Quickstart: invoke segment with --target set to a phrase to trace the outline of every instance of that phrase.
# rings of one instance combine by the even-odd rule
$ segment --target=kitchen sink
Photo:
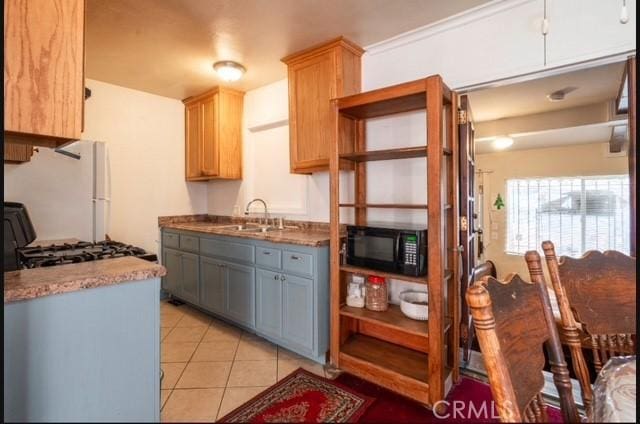
[[[265,226],[254,224],[238,224],[236,225],[230,225],[219,227],[222,228],[229,229],[234,231],[243,232],[253,232],[257,233],[266,232],[277,230],[276,227],[269,226]]]

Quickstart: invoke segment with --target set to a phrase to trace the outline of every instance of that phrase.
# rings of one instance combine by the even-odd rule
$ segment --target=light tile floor
[[[161,366],[164,372],[161,389],[161,421],[212,422],[231,411],[300,367],[325,377],[323,366],[277,346],[257,336],[209,316],[187,305],[175,306],[163,301],[161,305]]]

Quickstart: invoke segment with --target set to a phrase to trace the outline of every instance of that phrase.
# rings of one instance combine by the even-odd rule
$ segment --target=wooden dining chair
[[[609,358],[615,356],[635,354],[636,324],[636,259],[617,251],[588,251],[580,259],[563,256],[557,259],[553,242],[545,241],[542,245],[551,281],[557,300],[561,317],[561,328],[562,336],[570,350],[573,370],[581,386],[583,404],[588,414],[591,408],[593,397],[590,374],[584,354],[585,338],[591,348],[593,359],[593,367],[597,374]],[[526,253],[525,257],[532,279],[546,286],[539,253],[532,251]]]
[[[504,282],[492,277],[486,277],[473,283],[466,293],[466,298],[471,310],[478,340],[486,368],[496,408],[502,422],[548,422],[547,410],[541,394],[544,384],[543,369],[545,365],[544,349],[546,349],[554,382],[559,394],[561,408],[565,422],[579,422],[579,417],[572,393],[569,374],[551,311],[546,289],[537,283],[525,282],[516,274],[510,274]]]
[[[466,301],[462,301],[461,308],[461,345],[463,352],[463,362],[467,363],[470,357],[470,353],[475,337],[474,329],[470,312]],[[472,269],[470,281],[466,287],[462,288],[463,292],[461,294],[464,300],[464,294],[469,287],[476,281],[481,280],[483,277],[488,276],[497,277],[497,271],[494,262],[488,260]]]

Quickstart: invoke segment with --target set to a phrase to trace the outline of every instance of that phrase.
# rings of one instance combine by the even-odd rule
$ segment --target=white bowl
[[[407,290],[399,294],[401,311],[408,317],[415,320],[419,320],[423,321],[428,319],[428,305],[418,305],[412,302],[428,302],[428,292]]]

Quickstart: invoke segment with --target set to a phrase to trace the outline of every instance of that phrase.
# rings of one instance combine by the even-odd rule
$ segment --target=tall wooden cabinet
[[[358,93],[361,89],[361,67],[360,58],[365,50],[346,39],[341,37],[288,56],[281,60],[288,66],[289,102],[290,159],[291,172],[306,174],[318,171],[327,171],[329,167],[329,147],[334,140],[330,99]],[[341,153],[353,152],[353,134],[355,129],[349,120],[345,120],[339,138],[339,148]],[[342,169],[354,169],[350,163],[341,161]]]
[[[5,141],[25,143],[53,147],[80,138],[83,127],[84,92],[84,20],[85,0],[4,0],[4,129]]]
[[[438,74],[424,79],[333,100],[333,114],[352,120],[359,127],[369,119],[412,111],[425,110],[426,139],[424,145],[383,150],[368,150],[365,133],[358,131],[354,144],[358,149],[352,153],[339,153],[336,143],[331,147],[330,174],[330,201],[331,355],[331,363],[340,369],[414,399],[430,407],[443,407],[442,401],[459,377],[459,290],[458,171],[459,159],[454,152],[458,152],[458,95],[446,86]],[[341,230],[340,209],[355,210],[355,225],[367,225],[368,210],[381,208],[425,210],[424,223],[428,227],[427,244],[427,275],[416,277],[353,266],[341,262],[341,247],[344,240]],[[391,305],[387,311],[379,312],[346,306],[347,285],[351,274],[374,275],[422,285],[428,293],[428,321],[415,321],[404,315],[398,305]],[[424,190],[427,194],[427,204],[379,204],[367,202],[367,163],[371,161],[409,159],[425,158]],[[354,193],[355,203],[341,203],[339,159],[348,160],[355,164]],[[341,131],[342,122],[335,119],[334,134]]]
[[[243,92],[221,87],[217,87],[202,94],[184,99],[185,109],[185,175],[187,181],[201,181],[213,179],[242,179],[242,132]]]

